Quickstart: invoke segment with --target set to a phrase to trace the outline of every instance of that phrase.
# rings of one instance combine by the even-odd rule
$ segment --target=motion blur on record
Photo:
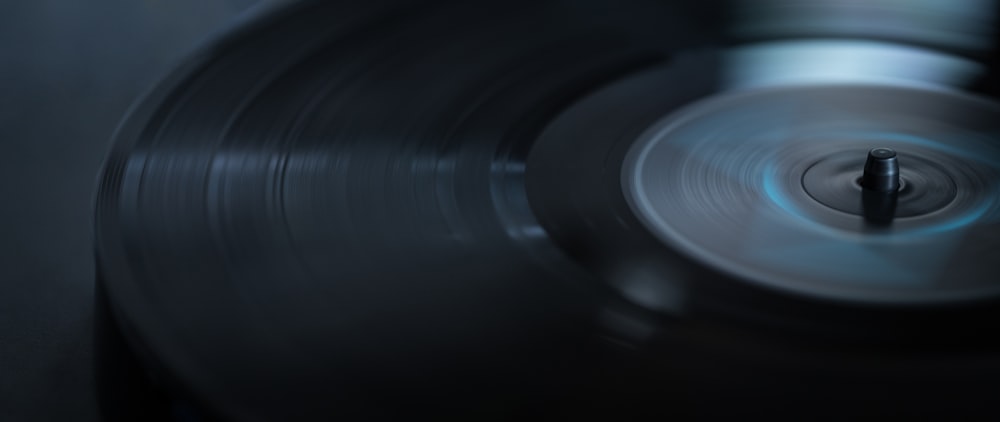
[[[97,192],[96,246],[104,321],[102,390],[104,414],[111,420],[513,420],[547,418],[666,418],[724,420],[747,416],[820,419],[905,417],[995,419],[1000,413],[992,404],[1000,375],[1000,343],[990,334],[1000,327],[1000,128],[996,4],[988,1],[765,1],[539,0],[533,1],[298,1],[263,8],[195,53],[136,105],[118,131]]]

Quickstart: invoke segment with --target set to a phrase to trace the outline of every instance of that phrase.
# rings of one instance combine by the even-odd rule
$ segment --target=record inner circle
[[[995,104],[951,91],[910,87],[820,85],[761,89],[713,97],[671,114],[642,135],[628,153],[621,177],[628,202],[640,219],[660,240],[700,262],[754,283],[814,296],[869,302],[932,302],[989,297],[1000,290],[994,269],[1000,254],[1000,215],[997,204],[1000,146],[993,137],[998,132]],[[858,184],[868,150],[882,147],[898,151],[901,183],[888,224],[874,224],[864,214],[863,188]]]

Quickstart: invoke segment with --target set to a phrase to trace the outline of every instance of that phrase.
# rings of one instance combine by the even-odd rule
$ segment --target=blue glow
[[[954,219],[930,226],[899,232],[886,233],[886,236],[895,239],[936,235],[963,229],[973,224],[986,216],[988,211],[993,207],[995,200],[983,201],[983,203],[971,211]],[[769,163],[765,166],[762,183],[764,191],[769,199],[788,214],[798,219],[810,228],[833,230],[824,226],[819,226],[803,212],[797,208],[787,196],[783,194],[776,177],[777,173],[776,167],[773,163]],[[877,239],[877,237],[872,237],[868,239]]]
[[[995,167],[1000,167],[1000,161],[989,159],[996,158],[996,154],[976,154],[964,149],[958,148],[945,144],[909,134],[892,132],[870,131],[848,131],[846,132],[838,132],[846,136],[868,138],[907,143],[938,150],[956,156],[983,162]]]
[[[971,225],[982,218],[993,205],[993,201],[986,202],[976,209],[961,217],[935,225],[918,229],[915,229],[904,234],[910,236],[921,236],[939,234],[955,230],[959,230]]]
[[[765,42],[737,49],[727,54],[726,59],[731,65],[725,67],[727,87],[743,89],[773,86],[828,84],[833,83],[895,85],[928,87],[961,86],[983,73],[983,66],[971,60],[926,49],[898,44],[870,41],[829,39]]]
[[[763,181],[763,189],[772,202],[777,205],[786,212],[805,221],[810,220],[792,204],[790,200],[783,195],[775,178],[777,172],[774,163],[767,163],[764,170]]]

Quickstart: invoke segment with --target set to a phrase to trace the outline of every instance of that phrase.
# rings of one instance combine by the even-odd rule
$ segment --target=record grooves
[[[333,414],[351,419],[583,417],[727,415],[716,400],[754,408],[769,406],[748,391],[775,392],[812,406],[856,377],[874,381],[858,395],[892,387],[896,398],[918,393],[911,372],[944,383],[957,378],[984,381],[1000,372],[977,372],[968,359],[998,370],[998,341],[980,334],[998,328],[996,262],[1000,255],[1000,145],[996,141],[1000,111],[994,100],[951,87],[920,84],[793,82],[756,86],[733,77],[746,67],[732,64],[761,52],[759,45],[743,46],[721,34],[716,8],[641,1],[431,2],[305,2],[273,9],[202,51],[143,101],[120,128],[97,198],[97,254],[110,307],[145,366],[169,380],[169,389],[227,420],[328,420]],[[803,373],[821,382],[817,395],[788,388]],[[891,147],[897,168],[865,158]],[[724,373],[735,374],[729,387],[713,382]]]

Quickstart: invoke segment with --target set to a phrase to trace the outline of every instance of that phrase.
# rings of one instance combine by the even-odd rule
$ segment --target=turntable
[[[992,412],[1000,364],[995,332],[1000,326],[1000,120],[990,22],[968,2],[905,5],[893,2],[795,4],[777,1],[739,3],[596,1],[500,2],[297,2],[270,8],[204,48],[154,89],[130,114],[118,132],[98,188],[96,226],[100,284],[112,317],[167,405],[221,420],[443,419],[492,420],[583,417],[717,419],[757,415],[841,419],[862,415],[942,417]]]

